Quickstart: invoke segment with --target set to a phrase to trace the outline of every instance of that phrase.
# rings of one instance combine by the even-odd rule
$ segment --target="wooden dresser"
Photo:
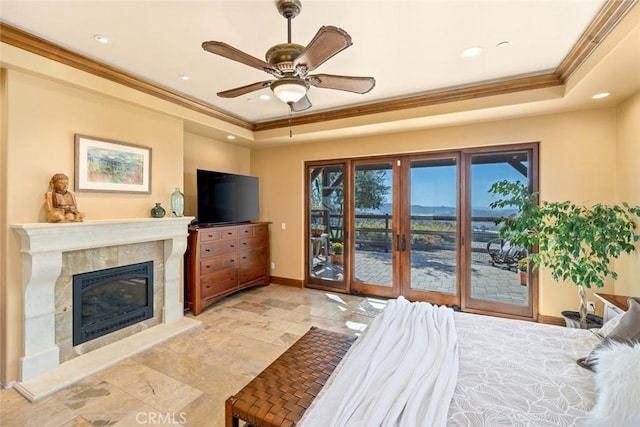
[[[270,284],[269,225],[266,221],[244,224],[207,227],[189,227],[188,246],[185,255],[185,305],[197,316],[208,306],[227,295],[252,286]]]

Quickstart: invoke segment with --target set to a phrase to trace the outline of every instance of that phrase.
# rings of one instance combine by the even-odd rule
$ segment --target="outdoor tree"
[[[385,196],[391,188],[385,184],[386,176],[385,171],[377,170],[361,170],[356,172],[355,181],[355,207],[362,209],[377,209],[381,207],[385,200]]]

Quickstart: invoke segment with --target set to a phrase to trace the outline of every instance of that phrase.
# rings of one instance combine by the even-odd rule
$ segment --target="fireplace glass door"
[[[78,274],[73,276],[73,346],[78,345],[123,328],[153,317],[153,261]]]

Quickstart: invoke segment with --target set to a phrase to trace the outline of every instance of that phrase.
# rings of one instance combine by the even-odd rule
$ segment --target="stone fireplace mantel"
[[[200,321],[183,317],[183,304],[181,300],[180,272],[181,261],[187,246],[187,228],[192,217],[156,219],[150,218],[123,219],[54,224],[46,223],[18,224],[10,226],[21,236],[24,336],[22,356],[20,360],[20,378],[15,388],[30,400],[36,400],[165,339],[200,325]],[[62,270],[63,252],[130,244],[163,240],[164,248],[164,300],[161,323],[142,332],[60,364],[60,352],[55,340],[55,283]]]

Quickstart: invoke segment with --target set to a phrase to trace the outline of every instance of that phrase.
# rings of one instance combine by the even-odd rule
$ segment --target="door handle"
[[[401,250],[400,243],[400,236],[398,233],[396,236],[396,250],[399,251]]]
[[[406,251],[406,235],[403,235],[402,238],[402,250],[403,252]]]

